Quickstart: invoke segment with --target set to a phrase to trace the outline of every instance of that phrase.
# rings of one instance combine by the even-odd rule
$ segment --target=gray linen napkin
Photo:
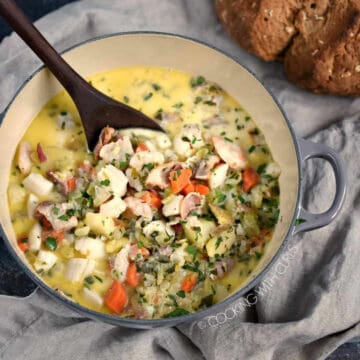
[[[358,255],[360,248],[360,167],[358,159],[360,152],[360,98],[344,98],[314,95],[303,91],[286,81],[280,64],[265,63],[239,49],[226,35],[214,15],[212,0],[134,0],[103,1],[89,0],[70,4],[38,21],[37,26],[58,50],[63,50],[78,42],[100,35],[123,31],[150,30],[178,33],[200,39],[229,53],[257,74],[273,92],[284,108],[298,135],[329,145],[339,152],[347,164],[349,191],[343,211],[337,220],[325,228],[293,238],[287,249],[252,295],[235,303],[223,312],[192,324],[183,324],[176,328],[149,330],[134,330],[111,326],[85,319],[49,298],[39,290],[26,298],[0,296],[0,358],[5,359],[77,359],[111,359],[115,358],[154,359],[272,359],[323,359],[339,345],[360,335],[360,288]],[[41,64],[14,33],[0,44],[0,111],[2,111],[24,79]],[[329,203],[334,187],[330,167],[319,161],[311,161],[306,166],[307,182],[306,204],[311,211],[323,211]]]

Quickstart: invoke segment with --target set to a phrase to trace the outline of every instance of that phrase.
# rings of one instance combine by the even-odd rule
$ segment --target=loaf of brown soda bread
[[[289,79],[303,87],[317,93],[327,93],[341,95],[360,95],[360,0],[216,0],[215,4],[217,13],[225,28],[234,39],[244,48],[265,60],[284,60],[285,71]]]

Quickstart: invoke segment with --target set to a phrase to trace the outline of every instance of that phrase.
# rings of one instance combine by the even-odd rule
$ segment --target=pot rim
[[[196,39],[189,36],[171,33],[154,31],[131,31],[127,32],[119,32],[97,36],[80,42],[65,49],[59,53],[64,54],[85,44],[104,39],[121,36],[136,35],[157,35],[167,37],[171,37],[196,43],[207,47],[220,53],[229,58],[243,68],[259,82],[269,94],[276,105],[285,121],[291,135],[296,154],[299,177],[299,185],[297,189],[295,209],[291,219],[289,228],[279,248],[268,264],[261,270],[259,274],[246,285],[222,301],[207,308],[190,314],[171,318],[149,319],[137,319],[121,317],[107,314],[92,310],[72,301],[58,293],[33,273],[12,247],[0,223],[0,235],[3,238],[7,248],[24,272],[47,294],[53,298],[64,303],[73,310],[89,318],[102,321],[112,325],[136,328],[150,328],[170,326],[174,326],[181,323],[198,321],[210,315],[216,314],[247,293],[251,290],[260,282],[280,256],[288,242],[292,234],[295,220],[299,211],[301,187],[300,185],[301,173],[301,155],[297,138],[284,110],[270,89],[246,66],[233,56],[222,50],[201,40]],[[14,94],[11,100],[0,115],[0,129],[3,120],[15,100],[27,84],[41,71],[46,67],[42,64],[38,69],[33,72],[22,84]]]

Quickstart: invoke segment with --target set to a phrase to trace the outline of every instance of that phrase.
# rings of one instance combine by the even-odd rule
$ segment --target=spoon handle
[[[9,24],[12,28],[22,39],[37,55],[51,71],[72,97],[73,97],[75,101],[79,90],[84,87],[89,87],[88,83],[73,70],[62,58],[49,43],[34,26],[21,9],[17,5],[14,0],[0,0],[0,14]]]

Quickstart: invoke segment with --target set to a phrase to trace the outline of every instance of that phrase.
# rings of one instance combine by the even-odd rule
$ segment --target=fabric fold
[[[70,4],[40,19],[36,24],[50,42],[60,51],[92,37],[127,31],[151,30],[187,35],[206,42],[225,51],[249,68],[271,91],[283,107],[298,136],[310,136],[310,140],[328,145],[338,151],[347,167],[348,193],[344,207],[338,218],[327,227],[294,237],[289,243],[287,259],[281,256],[254,292],[257,301],[246,306],[239,300],[224,311],[191,324],[183,324],[176,328],[165,328],[149,330],[138,330],[116,327],[85,319],[49,297],[39,290],[24,298],[0,296],[0,358],[5,359],[47,359],[50,354],[53,359],[112,359],[116,358],[153,359],[247,359],[255,360],[324,359],[341,344],[360,335],[360,283],[359,279],[360,221],[360,98],[343,98],[315,95],[299,89],[286,80],[280,64],[264,62],[241,50],[227,36],[215,17],[212,0],[148,0],[99,2],[95,0],[87,0]],[[13,33],[0,44],[0,112],[4,109],[25,79],[40,66],[40,62]],[[305,169],[305,191],[304,204],[312,211],[323,211],[329,204],[334,193],[333,171],[325,161],[315,160],[307,163]],[[13,273],[19,272],[19,268],[12,268],[6,273],[10,281]],[[280,261],[285,271],[276,272]]]

